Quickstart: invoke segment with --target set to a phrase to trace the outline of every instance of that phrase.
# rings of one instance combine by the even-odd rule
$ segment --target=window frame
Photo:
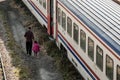
[[[103,53],[104,55],[102,48],[101,47],[97,45],[96,48],[96,64],[101,71],[103,71]],[[101,55],[102,55],[102,56],[101,57]]]
[[[43,8],[46,9],[47,7],[47,1],[45,0],[43,0]]]
[[[79,28],[77,24],[75,23],[73,23],[73,37],[74,41],[78,44],[79,36]]]
[[[116,69],[117,67],[116,72],[116,80],[120,80],[120,65],[117,65]]]
[[[114,71],[113,73],[114,69],[114,64],[113,60],[110,56],[106,55],[106,76],[111,80],[113,80]],[[107,65],[109,65],[110,67],[110,63],[112,60],[112,70],[111,71],[113,72],[108,74],[109,71],[110,73],[110,71],[109,67],[107,70]],[[108,57],[109,58],[111,61],[108,61]],[[109,64],[107,64],[107,60],[109,63]],[[109,69],[109,70],[108,71],[108,69]],[[110,75],[109,76],[109,74],[110,74]]]
[[[69,17],[67,17],[67,33],[68,33],[71,38],[72,36],[72,19]]]
[[[57,21],[60,26],[61,24],[61,10],[58,6],[57,13]]]
[[[62,27],[65,31],[66,29],[66,16],[65,12],[62,11]]]
[[[43,4],[43,0],[39,0],[39,2],[42,6]]]
[[[80,46],[85,53],[86,51],[86,34],[81,28],[80,33]]]
[[[89,36],[88,38],[88,55],[91,60],[94,61],[94,42]],[[92,48],[91,49],[91,47],[92,47]],[[92,50],[92,51],[91,52],[91,50]],[[93,55],[92,56],[92,54],[93,54]]]

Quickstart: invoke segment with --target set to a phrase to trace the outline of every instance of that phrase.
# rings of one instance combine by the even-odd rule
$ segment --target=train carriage
[[[53,4],[54,6],[53,0],[22,0],[24,3],[33,14],[36,18],[41,24],[43,26],[47,28],[47,31],[49,35],[51,35],[56,36],[54,35],[52,34],[54,33],[55,35],[53,27],[55,24],[53,26],[53,16],[54,16],[56,15],[52,14],[54,9]]]
[[[80,73],[84,78],[86,80],[120,80],[120,5],[111,0],[98,0],[100,1],[94,0],[23,0],[23,1],[38,20],[42,25],[46,26],[47,30],[48,30],[48,34],[52,35],[53,37],[56,41],[57,46],[61,49],[63,48],[66,49],[67,55],[68,58]]]

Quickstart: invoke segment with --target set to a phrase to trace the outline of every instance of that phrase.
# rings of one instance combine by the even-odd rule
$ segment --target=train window
[[[42,6],[42,0],[39,0],[39,2]]]
[[[120,80],[120,66],[118,64],[117,66],[117,79],[115,80]]]
[[[59,7],[57,10],[57,20],[59,25],[60,25],[61,17],[61,9]]]
[[[46,10],[46,0],[43,0],[43,6]]]
[[[109,79],[109,80],[113,80],[113,61],[107,54],[106,57],[106,74]]]
[[[66,29],[66,15],[62,10],[62,26],[65,31]]]
[[[76,42],[77,44],[78,42],[78,36],[79,30],[78,25],[74,23],[73,26],[73,38]]]
[[[102,72],[103,70],[103,51],[97,44],[96,51],[96,63],[98,67],[99,67]]]
[[[68,16],[67,18],[67,30],[68,34],[72,37],[72,21]]]
[[[93,62],[94,60],[94,41],[90,38],[88,36],[88,55],[92,60]]]
[[[80,45],[84,52],[86,52],[86,33],[82,30],[80,30]]]

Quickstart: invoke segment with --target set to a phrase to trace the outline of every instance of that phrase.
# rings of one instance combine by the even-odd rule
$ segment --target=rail
[[[5,71],[3,61],[1,54],[0,52],[0,60],[2,72],[3,80],[7,80]]]

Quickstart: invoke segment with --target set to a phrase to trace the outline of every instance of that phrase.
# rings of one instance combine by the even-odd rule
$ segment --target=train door
[[[51,27],[51,34],[53,34],[53,28],[54,30],[53,26],[54,28],[53,24],[54,12],[54,4],[53,0],[50,0],[50,14],[51,18],[50,16],[51,21],[50,25]]]
[[[54,0],[47,0],[47,9],[48,21],[48,33],[49,35],[53,35],[53,28],[54,30],[53,25],[53,20],[54,16],[53,18],[54,14],[53,12],[54,10]]]

